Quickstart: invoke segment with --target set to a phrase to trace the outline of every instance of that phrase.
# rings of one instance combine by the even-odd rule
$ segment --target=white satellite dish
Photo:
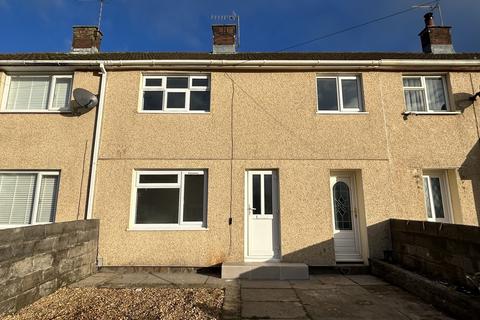
[[[93,108],[98,105],[98,99],[96,95],[85,89],[81,88],[77,88],[73,90],[73,95],[74,99],[78,105],[77,107],[77,111],[83,110],[87,110]]]

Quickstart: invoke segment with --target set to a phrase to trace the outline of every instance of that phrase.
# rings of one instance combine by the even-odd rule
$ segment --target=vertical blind
[[[42,175],[40,180],[40,186],[37,186],[38,174],[34,173],[0,173],[0,224],[28,224],[38,222],[53,222],[55,214],[58,186],[58,176],[54,175]],[[38,204],[36,213],[37,215],[36,221],[32,221],[36,200]],[[35,199],[36,189],[40,187],[38,199]]]
[[[48,97],[50,81],[50,77],[34,77],[21,76],[17,77],[11,77],[6,109],[11,110],[42,110],[47,109]]]
[[[43,175],[41,181],[40,191],[39,196],[37,214],[37,222],[53,222],[55,214],[56,205],[57,199],[57,192],[58,176],[51,176]]]
[[[53,100],[51,109],[64,109],[68,107],[69,100],[70,94],[71,78],[57,78],[55,84],[55,88]]]
[[[36,178],[36,174],[0,174],[0,224],[28,224],[30,221],[33,205]]]
[[[10,83],[6,107],[7,110],[48,110],[49,108],[53,110],[63,110],[68,109],[72,82],[72,77],[31,76],[12,76],[10,79]],[[52,101],[49,101],[51,87],[53,87],[53,94]]]

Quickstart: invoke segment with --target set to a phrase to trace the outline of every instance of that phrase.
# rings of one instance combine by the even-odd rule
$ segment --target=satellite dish
[[[76,102],[79,106],[80,108],[85,109],[90,109],[98,105],[98,99],[96,95],[85,89],[81,88],[77,88],[73,90],[73,96]]]

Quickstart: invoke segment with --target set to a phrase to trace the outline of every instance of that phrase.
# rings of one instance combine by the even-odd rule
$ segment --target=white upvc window
[[[142,83],[141,112],[148,112],[152,113],[165,112],[180,112],[203,113],[210,111],[210,77],[207,75],[163,75],[159,76],[155,75],[145,75],[142,79]]]
[[[8,75],[6,79],[4,90],[1,111],[6,112],[66,112],[70,110],[70,104],[72,89],[72,75],[45,75],[32,74],[28,75]]]
[[[317,76],[316,80],[317,82],[317,112],[322,113],[342,112],[346,113],[353,112],[362,112],[363,110],[362,102],[361,85],[359,76],[352,75],[336,76],[329,76]]]
[[[0,171],[0,228],[11,227],[26,226],[24,225],[50,223],[55,221],[56,210],[59,182],[59,172],[55,171],[48,172],[46,171],[39,172],[27,171]]]
[[[134,191],[132,196],[133,204],[133,210],[130,221],[130,228],[134,230],[189,229],[197,229],[206,228],[207,190],[207,174],[205,170],[201,170],[167,171],[164,170],[160,171],[136,171],[134,179]]]
[[[425,203],[427,219],[428,221],[441,222],[452,222],[451,201],[448,185],[447,175],[445,171],[436,171],[434,172],[429,172],[423,175],[423,182]]]
[[[445,76],[439,75],[431,75],[427,76],[421,75],[408,75],[402,77],[403,83],[404,95],[407,112],[433,113],[444,112],[451,112],[448,103],[447,85]]]

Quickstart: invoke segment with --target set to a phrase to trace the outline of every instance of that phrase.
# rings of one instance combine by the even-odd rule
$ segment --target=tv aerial
[[[77,114],[81,114],[86,112],[98,105],[98,97],[94,94],[87,90],[82,88],[77,88],[73,90],[73,96],[76,103],[76,106],[74,103],[74,113]]]
[[[444,23],[441,9],[440,2],[441,1],[435,1],[437,2],[431,4],[415,5],[411,7],[414,8],[422,8],[427,9],[430,11],[428,12],[433,12],[434,10],[438,10],[439,13],[441,26],[444,26]]]
[[[80,2],[85,2],[85,3],[89,2],[98,1],[99,3],[99,7],[98,18],[97,27],[100,31],[101,20],[102,22],[103,8],[104,4],[106,0],[76,0]]]

